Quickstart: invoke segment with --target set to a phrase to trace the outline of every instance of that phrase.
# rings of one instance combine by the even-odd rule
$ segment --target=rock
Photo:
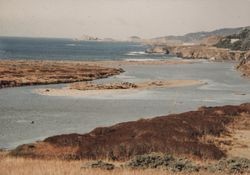
[[[195,45],[191,46],[176,46],[168,47],[168,48],[170,52],[171,53],[178,56],[179,57],[187,59],[200,59],[217,60],[221,61],[222,60],[240,60],[244,58],[246,53],[245,51],[232,51],[228,49],[219,48],[208,46],[198,45]]]
[[[245,55],[245,57],[241,59],[240,63],[236,66],[237,69],[241,71],[243,76],[247,76],[250,77],[250,51],[248,51]]]
[[[146,50],[146,53],[153,54],[169,54],[169,52],[166,46],[154,46]]]
[[[106,84],[96,84],[88,82],[77,82],[79,83],[74,83],[70,85],[71,90],[72,89],[83,90],[97,90],[114,89],[132,89],[137,88],[137,85],[133,83],[127,82],[112,83]]]
[[[98,161],[97,161],[85,164],[85,165],[81,167],[83,168],[97,168],[105,170],[113,170],[115,167],[113,164],[104,162],[100,160]]]

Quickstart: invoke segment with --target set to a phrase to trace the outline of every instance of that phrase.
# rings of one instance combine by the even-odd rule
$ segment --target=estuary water
[[[142,118],[146,118],[191,110],[195,110],[197,107],[205,105],[212,106],[230,104],[238,104],[250,101],[250,81],[241,77],[239,72],[234,71],[234,63],[213,63],[199,62],[201,63],[174,65],[157,65],[123,66],[126,72],[116,76],[101,80],[96,80],[101,82],[108,81],[127,81],[132,82],[156,79],[192,79],[203,80],[207,84],[189,87],[165,88],[136,91],[124,93],[104,94],[75,97],[62,97],[44,96],[34,93],[34,89],[41,88],[59,88],[67,85],[57,85],[35,86],[0,89],[0,147],[5,148],[13,148],[20,144],[33,142],[52,135],[70,133],[84,133],[90,131],[96,127],[103,126],[108,126],[120,122],[135,120]],[[30,123],[34,120],[34,124]]]
[[[162,88],[109,94],[89,95],[75,97],[53,96],[43,96],[35,93],[34,90],[41,88],[60,88],[66,86],[65,84],[40,86],[33,86],[12,88],[0,89],[0,148],[4,148],[11,149],[21,144],[28,143],[43,139],[49,136],[68,133],[83,133],[88,132],[96,127],[107,126],[122,122],[182,112],[196,109],[200,106],[213,106],[230,104],[239,104],[250,101],[250,81],[240,76],[240,73],[234,69],[234,63],[221,63],[200,61],[192,64],[166,65],[123,65],[124,73],[106,79],[96,80],[98,82],[126,81],[131,82],[154,80],[183,79],[202,80],[206,84],[194,86],[173,88]],[[36,39],[32,39],[8,38],[0,38],[0,59],[25,59],[76,60],[99,60],[148,59],[177,59],[173,57],[162,55],[148,55],[144,53],[146,46],[133,43],[116,43],[86,42],[72,43],[74,40],[62,39],[61,41],[57,39],[42,39],[42,41]]]

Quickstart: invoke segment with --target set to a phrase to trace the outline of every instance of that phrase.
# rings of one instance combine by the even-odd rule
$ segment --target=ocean
[[[48,60],[73,60],[77,61],[96,60],[115,60],[138,59],[165,59],[170,57],[167,55],[150,55],[144,52],[149,46],[138,43],[130,42],[115,42],[93,41],[75,41],[71,39],[64,39],[42,38],[33,38],[11,37],[0,37],[0,59],[17,59]]]

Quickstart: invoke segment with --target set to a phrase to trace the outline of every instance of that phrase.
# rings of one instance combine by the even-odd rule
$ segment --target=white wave
[[[121,74],[119,75],[116,76],[116,77],[123,80],[126,79],[136,79],[136,76],[132,76]]]
[[[133,51],[126,54],[127,55],[132,56],[139,55],[143,55],[148,54],[146,52],[142,51]]]
[[[152,59],[148,58],[140,59],[128,58],[129,59],[125,59],[125,61],[151,61],[160,60],[158,59]]]
[[[24,120],[18,120],[15,122],[20,123],[27,123],[32,121]]]
[[[75,46],[77,45],[72,43],[70,44],[65,44],[68,46]]]

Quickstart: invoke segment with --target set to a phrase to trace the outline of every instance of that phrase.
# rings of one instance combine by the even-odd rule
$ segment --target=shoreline
[[[219,48],[212,46],[198,44],[194,45],[164,45],[159,44],[161,45],[152,45],[150,49],[149,53],[153,54],[156,53],[161,53],[169,55],[170,54],[174,55],[179,58],[193,60],[201,59],[213,61],[240,61],[245,58],[249,56],[249,51],[242,51],[232,50],[225,48]]]
[[[85,63],[66,62],[48,61],[24,61],[0,60],[0,88],[23,86],[34,85],[58,84],[65,83],[69,83],[81,81],[89,81],[102,78],[106,78],[110,76],[119,74],[125,71],[120,68],[109,68],[96,65],[89,65]]]
[[[209,107],[200,106],[196,111],[189,111],[181,113],[155,117],[147,119],[141,119],[133,121],[119,123],[106,127],[98,127],[87,133],[83,134],[77,134],[75,133],[52,136],[38,142],[29,144],[24,144],[11,151],[11,155],[25,157],[37,157],[46,158],[47,156],[53,158],[55,156],[62,159],[68,159],[66,157],[60,155],[74,154],[83,158],[93,159],[104,158],[107,156],[112,159],[112,156],[116,156],[115,160],[126,160],[127,158],[131,158],[132,155],[123,154],[122,150],[115,150],[119,144],[123,143],[132,147],[126,147],[126,149],[142,149],[139,147],[133,148],[133,142],[139,142],[143,143],[147,137],[140,137],[142,133],[151,133],[156,137],[150,137],[148,144],[165,144],[166,141],[176,139],[180,141],[174,142],[177,146],[182,147],[191,141],[198,145],[201,152],[200,153],[194,152],[191,150],[177,150],[169,143],[171,145],[166,145],[168,149],[161,147],[155,147],[153,152],[167,152],[176,155],[190,156],[195,159],[206,160],[217,160],[228,155],[233,157],[239,154],[248,156],[250,147],[249,143],[250,131],[250,103],[245,103],[240,105],[232,105]],[[93,143],[94,140],[99,143],[103,142],[104,149],[99,153],[95,152],[95,149],[100,146]],[[145,154],[153,151],[147,150],[152,147],[150,146],[138,154]],[[107,155],[110,149],[114,149],[113,155]],[[168,131],[161,135],[155,135],[163,131]],[[108,142],[111,136],[114,143]],[[84,154],[78,153],[80,148]],[[136,136],[130,138],[131,133],[132,133]],[[193,135],[192,132],[198,132],[197,135]],[[74,156],[68,158],[73,160],[75,160]],[[46,147],[50,148],[46,152]],[[134,152],[134,156],[139,153]],[[130,129],[130,132],[125,132]],[[94,154],[89,154],[89,151]],[[111,145],[107,147],[104,145]],[[245,146],[240,146],[245,144]]]
[[[120,67],[124,65],[144,65],[181,64],[190,64],[195,63],[195,61],[185,60],[169,60],[131,61],[58,61],[36,60],[0,60],[0,89],[2,88],[24,86],[36,85],[59,84],[66,83],[70,83],[82,81],[91,81],[97,79],[106,78],[110,76],[117,75],[125,71]]]

